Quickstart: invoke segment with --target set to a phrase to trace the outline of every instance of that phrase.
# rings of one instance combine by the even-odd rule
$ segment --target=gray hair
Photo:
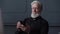
[[[36,4],[40,5],[42,4],[38,1],[36,0],[32,2],[31,5]]]
[[[38,4],[40,7],[42,11],[42,3],[36,0],[32,2],[31,5],[32,6],[34,4]]]

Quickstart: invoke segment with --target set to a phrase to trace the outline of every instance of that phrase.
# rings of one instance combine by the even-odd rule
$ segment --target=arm
[[[23,31],[19,28],[20,29],[16,29],[18,30],[14,33],[17,34],[27,34],[27,33]],[[20,31],[19,32],[19,30],[20,30]]]
[[[15,34],[26,34],[26,32],[22,30],[23,28],[21,27],[25,27],[24,26],[22,22],[20,21],[18,21],[17,24],[16,29],[17,27],[17,32],[16,30]],[[22,25],[23,25],[23,26],[22,26]]]

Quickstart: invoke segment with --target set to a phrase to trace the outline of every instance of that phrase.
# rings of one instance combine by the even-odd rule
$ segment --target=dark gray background
[[[16,30],[16,24],[18,20],[23,20],[28,17],[30,17],[31,10],[31,6],[30,3],[34,0],[0,0],[0,7],[2,10],[2,15],[4,27],[5,34],[13,34]],[[49,22],[49,27],[50,25],[49,30],[49,34],[58,34],[60,31],[60,1],[59,3],[60,0],[39,0],[43,5],[42,17],[45,19]]]

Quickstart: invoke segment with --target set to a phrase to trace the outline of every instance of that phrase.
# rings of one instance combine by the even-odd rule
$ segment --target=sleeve
[[[19,28],[15,33],[16,34],[27,34],[27,33],[23,31]]]
[[[21,32],[17,30],[15,33],[16,34],[21,34]]]
[[[23,32],[18,30],[14,33],[17,34],[21,34]]]
[[[48,31],[49,27],[48,22],[44,22],[46,23],[42,24],[40,32],[42,34],[48,34]]]

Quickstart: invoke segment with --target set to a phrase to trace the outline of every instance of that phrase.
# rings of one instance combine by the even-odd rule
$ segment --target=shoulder
[[[30,20],[31,18],[32,17],[28,17],[23,20]]]
[[[31,18],[29,17],[27,18],[26,19],[25,17],[24,22],[28,22]]]
[[[31,18],[26,18],[23,20],[29,20]]]
[[[41,17],[41,19],[42,23],[46,24],[47,23],[48,25],[48,21],[45,19]]]

